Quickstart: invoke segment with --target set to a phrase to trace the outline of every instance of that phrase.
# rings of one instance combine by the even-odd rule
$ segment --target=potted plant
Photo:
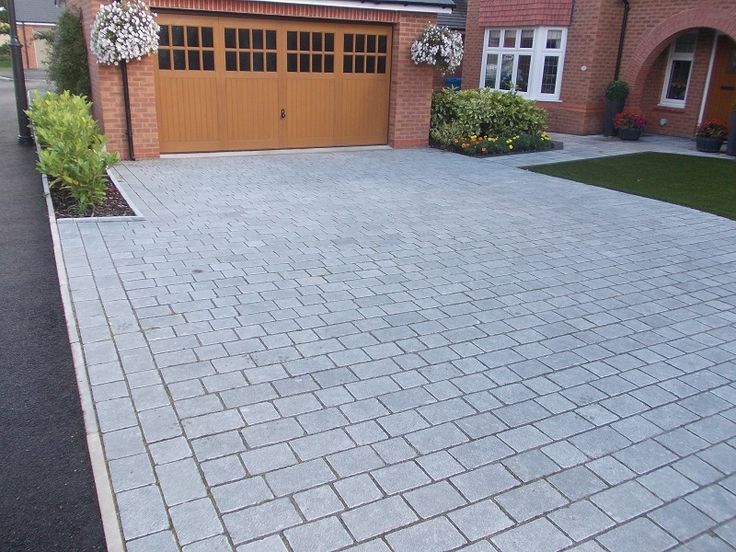
[[[696,137],[696,147],[698,151],[709,153],[716,153],[720,152],[721,147],[728,134],[727,126],[724,122],[716,120],[708,120],[697,126],[695,135]]]
[[[617,131],[619,137],[623,140],[639,140],[646,125],[646,122],[643,116],[639,114],[624,111],[614,116],[614,126]]]
[[[726,152],[727,154],[732,156],[736,156],[736,101],[732,106],[730,117],[730,130],[728,136]]]
[[[606,104],[605,108],[604,129],[604,135],[609,136],[615,136],[614,116],[623,111],[625,103],[629,93],[629,87],[626,82],[619,80],[613,80],[607,86],[605,92]]]
[[[446,27],[428,24],[424,29],[421,36],[411,45],[410,52],[412,61],[418,65],[423,64],[433,66],[443,76],[452,74],[460,65],[463,58],[463,42],[461,34]]]

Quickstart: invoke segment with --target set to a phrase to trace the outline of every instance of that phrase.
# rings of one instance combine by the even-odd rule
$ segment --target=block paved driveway
[[[62,225],[63,245],[112,480],[129,551],[379,551],[632,552],[733,550],[736,545],[736,223],[709,214],[530,173],[495,161],[474,160],[438,151],[376,151],[165,160],[128,164],[118,170],[149,220],[133,223]]]

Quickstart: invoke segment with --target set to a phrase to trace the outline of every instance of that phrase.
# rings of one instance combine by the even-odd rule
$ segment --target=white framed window
[[[485,34],[481,73],[480,86],[501,90],[515,90],[521,95],[530,99],[559,101],[567,33],[567,28],[535,27],[537,28],[520,28],[486,29]]]
[[[660,105],[668,107],[681,108],[685,107],[692,69],[697,39],[697,32],[693,31],[682,35],[673,42],[669,49],[666,70],[661,97]]]

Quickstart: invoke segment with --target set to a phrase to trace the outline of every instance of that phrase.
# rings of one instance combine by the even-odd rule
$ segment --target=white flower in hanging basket
[[[158,50],[159,38],[159,26],[155,20],[155,16],[142,0],[124,0],[101,5],[93,24],[91,32],[90,47],[98,62],[102,64],[117,64],[123,61],[139,60],[148,55]]]
[[[423,64],[432,65],[443,75],[452,74],[460,65],[463,58],[463,43],[461,34],[446,27],[428,24],[419,39],[414,42],[411,47],[411,59],[416,65]]]

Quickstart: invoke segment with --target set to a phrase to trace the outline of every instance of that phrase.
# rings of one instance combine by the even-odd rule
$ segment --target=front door
[[[732,107],[736,102],[736,43],[727,36],[721,36],[718,40],[706,110],[706,120],[714,119],[724,121],[728,124]]]

